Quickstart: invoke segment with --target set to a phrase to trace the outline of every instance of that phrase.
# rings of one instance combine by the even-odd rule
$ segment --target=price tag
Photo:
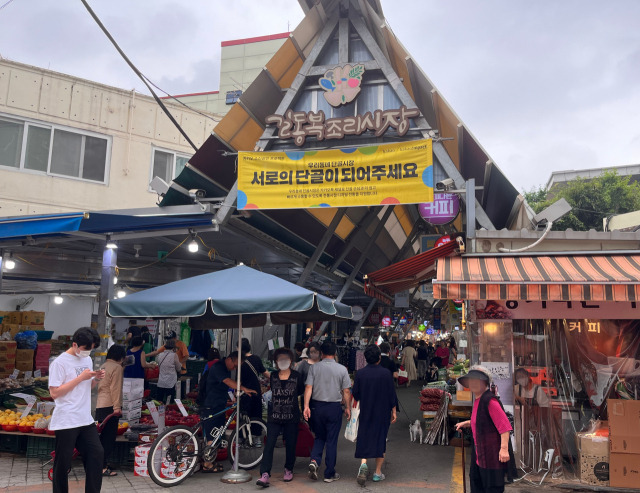
[[[31,371],[25,371],[25,377],[23,378],[27,379],[31,379],[33,375],[33,372]]]
[[[9,376],[10,379],[17,379],[20,372],[18,369],[14,369],[13,373],[10,375]]]
[[[147,401],[147,407],[151,414],[153,420],[156,426],[160,425],[159,424],[159,415],[158,410],[154,402],[149,401],[148,403]]]
[[[35,379],[36,378],[40,378],[42,375],[41,370],[35,370],[33,375]]]
[[[37,400],[35,396],[27,394],[21,393],[15,393],[10,395],[12,395],[12,396],[23,399],[27,402],[27,406],[26,406],[25,410],[21,416],[21,419],[27,416],[31,411]]]
[[[181,400],[182,399],[176,399],[174,400],[183,416],[185,417],[188,416],[188,413]]]

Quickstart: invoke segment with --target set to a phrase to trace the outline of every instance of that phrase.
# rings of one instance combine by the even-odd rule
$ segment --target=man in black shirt
[[[127,328],[126,338],[126,342],[129,343],[132,339],[136,337],[140,337],[142,334],[142,328],[136,325],[130,325],[128,329]]]

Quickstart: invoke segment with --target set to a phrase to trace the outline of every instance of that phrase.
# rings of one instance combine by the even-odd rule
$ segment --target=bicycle
[[[190,427],[183,425],[174,426],[163,431],[153,443],[149,451],[147,464],[149,476],[158,485],[164,487],[172,487],[180,484],[196,471],[198,465],[202,462],[215,462],[219,449],[227,447],[231,464],[235,463],[236,441],[239,440],[239,449],[238,468],[250,469],[261,462],[263,454],[262,444],[256,444],[254,436],[251,431],[258,428],[261,430],[259,437],[264,445],[266,441],[266,425],[260,420],[251,420],[246,414],[242,413],[237,421],[235,429],[229,442],[225,439],[225,434],[230,425],[237,415],[237,402],[217,413],[202,419],[197,425]],[[203,423],[226,412],[233,409],[224,426],[212,429],[210,435],[211,443],[204,439]]]

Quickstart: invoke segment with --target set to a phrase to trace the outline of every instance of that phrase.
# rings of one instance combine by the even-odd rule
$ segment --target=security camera
[[[204,190],[200,189],[190,189],[189,191],[189,195],[192,200],[202,199],[206,196],[206,192]]]
[[[448,178],[443,180],[436,183],[436,189],[439,190],[445,190],[449,189],[455,185],[454,180],[450,178]]]

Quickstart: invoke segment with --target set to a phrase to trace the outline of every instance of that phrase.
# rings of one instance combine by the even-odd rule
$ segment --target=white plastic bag
[[[358,402],[355,407],[352,407],[351,412],[351,416],[349,421],[346,426],[345,431],[345,438],[352,442],[356,442],[357,438],[359,422],[360,407]]]

